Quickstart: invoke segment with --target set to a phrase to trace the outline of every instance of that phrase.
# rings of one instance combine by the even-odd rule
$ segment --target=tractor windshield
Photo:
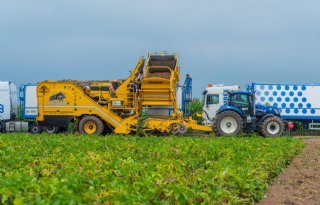
[[[240,108],[249,107],[249,102],[248,95],[244,94],[235,94],[231,95],[231,97],[230,104],[232,105]]]

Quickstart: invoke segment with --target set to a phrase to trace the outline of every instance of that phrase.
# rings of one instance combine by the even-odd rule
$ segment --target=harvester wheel
[[[54,134],[58,133],[59,129],[59,127],[50,125],[44,127],[44,131],[49,134]]]
[[[104,126],[102,121],[97,117],[93,116],[86,116],[80,120],[79,127],[79,132],[82,134],[86,134],[91,135],[93,134],[100,135],[102,134],[104,130]]]
[[[181,134],[185,134],[188,130],[187,126],[183,124],[180,124],[179,127],[179,133]]]
[[[29,128],[29,132],[33,134],[40,134],[42,131],[41,125],[40,127],[37,123],[32,123]]]
[[[243,118],[237,113],[233,111],[228,110],[220,113],[216,115],[213,125],[214,132],[215,132],[217,136],[234,136],[239,134],[243,129]]]
[[[170,125],[170,132],[175,135],[179,133],[179,128],[180,128],[179,124],[175,123],[174,123]]]
[[[261,125],[260,129],[263,136],[266,137],[274,137],[283,135],[284,129],[284,123],[282,119],[280,117],[276,116],[272,116],[267,118],[261,123]]]

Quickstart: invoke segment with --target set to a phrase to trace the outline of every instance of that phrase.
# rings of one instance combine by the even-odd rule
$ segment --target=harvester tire
[[[187,133],[188,129],[186,125],[182,124],[180,124],[179,127],[179,132],[180,134],[184,134]]]
[[[284,132],[284,128],[285,128],[283,120],[280,117],[276,116],[270,116],[272,117],[267,117],[261,124],[260,131],[261,129],[261,134],[265,137],[273,137],[282,136]]]
[[[102,121],[97,117],[93,116],[87,116],[83,118],[82,118],[79,123],[79,132],[82,134],[86,134],[91,135],[96,134],[94,135],[99,135],[103,134],[104,129],[104,125]]]
[[[170,125],[170,133],[174,135],[180,134],[179,133],[179,131],[180,125],[176,123],[174,123]]]
[[[236,112],[229,110],[228,111],[224,111],[216,115],[215,119],[214,120],[213,127],[214,131],[217,136],[235,136],[242,132],[243,130],[244,125],[243,118]]]
[[[32,123],[29,128],[29,132],[32,134],[40,134],[42,131],[42,127],[40,126],[36,123]]]

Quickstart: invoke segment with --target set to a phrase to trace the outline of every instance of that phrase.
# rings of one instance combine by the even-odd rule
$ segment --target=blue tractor
[[[271,106],[260,105],[255,105],[255,101],[254,96],[251,92],[243,91],[226,91],[228,96],[227,101],[217,112],[216,116],[213,123],[213,128],[217,136],[230,136],[237,135],[242,132],[257,132],[266,137],[282,136],[285,128],[284,122],[280,116],[280,111],[278,108]]]

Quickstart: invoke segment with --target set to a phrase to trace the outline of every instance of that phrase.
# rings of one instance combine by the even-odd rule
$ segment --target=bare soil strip
[[[286,171],[282,173],[274,184],[270,186],[265,198],[258,204],[261,205],[272,205],[276,204],[297,205],[316,205],[320,205],[320,137],[316,138],[306,138],[305,140],[306,146],[302,153],[293,160]]]

